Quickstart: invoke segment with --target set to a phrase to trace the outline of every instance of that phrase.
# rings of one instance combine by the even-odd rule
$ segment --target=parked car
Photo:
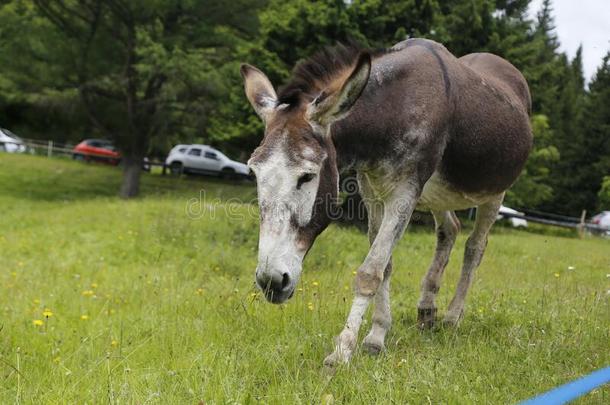
[[[602,229],[598,229],[592,232],[598,234],[607,235],[605,236],[610,236],[610,211],[604,211],[592,217],[590,222],[595,225]]]
[[[507,219],[510,224],[514,227],[518,228],[519,227],[527,227],[528,225],[527,221],[522,218],[518,218],[507,215],[502,214],[509,214],[524,215],[523,213],[508,207],[501,206],[498,213],[497,219],[503,219],[503,218]]]
[[[119,153],[110,141],[101,139],[87,139],[84,140],[74,147],[72,156],[74,160],[93,161],[106,163],[112,165],[119,165],[121,158]]]
[[[209,174],[224,177],[249,177],[249,170],[246,164],[231,160],[219,151],[207,145],[195,145],[177,145],[171,150],[166,159],[165,165],[170,168],[172,174],[191,173]]]
[[[92,161],[100,162],[112,165],[120,165],[122,157],[112,142],[104,139],[87,139],[84,140],[74,147],[72,157],[76,160],[80,160],[89,162]],[[150,171],[151,167],[149,160],[146,156],[143,160],[142,170]]]
[[[10,131],[4,128],[0,128],[0,150],[11,153],[22,153],[26,152],[27,148],[22,139],[21,139]]]

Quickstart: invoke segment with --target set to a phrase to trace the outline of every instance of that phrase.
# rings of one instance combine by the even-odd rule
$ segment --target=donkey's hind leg
[[[487,243],[488,234],[497,216],[501,204],[503,200],[504,194],[503,193],[496,198],[478,207],[476,217],[474,228],[466,243],[464,254],[464,258],[461,275],[457,285],[456,292],[450,304],[447,312],[444,318],[443,323],[449,326],[457,326],[463,315],[466,295],[471,284],[475,270],[481,262]]]
[[[421,295],[417,305],[418,311],[417,326],[422,329],[431,328],[434,324],[436,317],[437,308],[435,304],[435,299],[440,287],[442,276],[449,260],[450,254],[460,228],[459,221],[452,211],[432,211],[435,223],[437,239],[436,248],[433,260],[426,275],[423,279],[421,285]]]

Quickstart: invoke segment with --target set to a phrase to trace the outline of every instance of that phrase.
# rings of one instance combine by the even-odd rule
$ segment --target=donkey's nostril
[[[282,278],[282,290],[286,289],[290,284],[290,277],[288,273],[283,273]]]
[[[281,274],[277,273],[272,274],[262,271],[256,275],[256,279],[257,283],[261,289],[269,291],[274,291],[277,293],[284,291],[290,287],[291,283],[290,276],[288,272],[282,273]]]
[[[273,279],[270,276],[266,274],[261,272],[257,272],[256,275],[256,281],[259,286],[263,289],[269,288]]]
[[[256,282],[261,290],[263,291],[267,300],[273,303],[282,303],[291,297],[294,289],[293,289],[291,277],[289,272],[285,272],[281,273],[276,271],[272,272],[261,271],[256,277]]]

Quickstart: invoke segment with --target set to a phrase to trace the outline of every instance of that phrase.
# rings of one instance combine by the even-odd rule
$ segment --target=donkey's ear
[[[271,83],[265,74],[255,67],[247,64],[241,64],[240,72],[244,80],[244,85],[247,98],[259,116],[265,121],[267,121],[274,110],[277,102],[277,95]]]
[[[371,69],[371,58],[370,54],[366,52],[362,52],[359,56],[354,68],[349,76],[334,89],[330,88],[325,89],[318,97],[312,101],[308,107],[307,114],[309,120],[325,127],[335,121],[344,117],[362,93],[368,81]]]

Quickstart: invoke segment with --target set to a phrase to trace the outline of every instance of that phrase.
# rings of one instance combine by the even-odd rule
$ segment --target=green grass
[[[610,320],[609,301],[610,245],[607,240],[555,237],[503,229],[495,230],[469,296],[465,318],[459,329],[420,333],[414,326],[419,283],[435,249],[433,234],[420,228],[407,233],[396,250],[392,292],[394,320],[385,355],[375,358],[358,351],[349,367],[341,367],[332,378],[322,372],[322,359],[332,350],[332,339],[342,328],[351,300],[352,273],[367,253],[367,238],[352,228],[332,226],[319,238],[305,262],[300,290],[288,304],[277,306],[265,303],[253,286],[258,226],[252,206],[235,202],[255,197],[255,188],[247,183],[231,186],[212,180],[180,180],[148,174],[143,177],[143,196],[135,201],[121,201],[115,197],[120,179],[117,168],[93,166],[58,159],[0,154],[0,403],[250,403],[455,403],[513,403],[610,364]],[[439,296],[439,312],[444,312],[456,282],[466,235],[460,235]],[[207,201],[222,201],[211,219],[209,215],[187,215],[189,200],[198,197],[203,189]],[[582,398],[581,403],[610,403],[610,391],[606,386]],[[53,313],[48,319],[42,315],[46,308]]]

